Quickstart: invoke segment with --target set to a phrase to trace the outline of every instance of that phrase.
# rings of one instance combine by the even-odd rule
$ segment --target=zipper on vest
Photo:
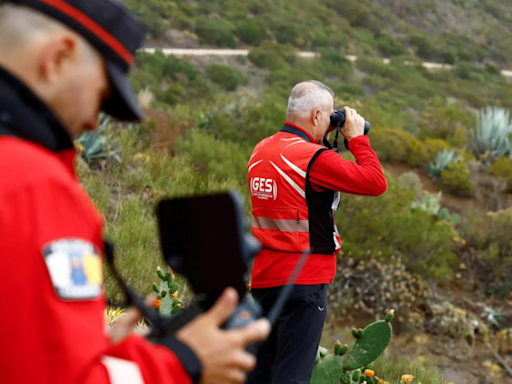
[[[300,224],[299,212],[297,209],[297,224]]]

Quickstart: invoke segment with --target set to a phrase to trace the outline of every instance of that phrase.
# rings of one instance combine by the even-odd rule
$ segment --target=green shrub
[[[296,62],[296,51],[291,46],[283,45],[269,41],[265,41],[258,47],[252,49],[249,53],[248,59],[258,67],[270,69],[277,69],[286,65],[286,63],[290,64]]]
[[[408,159],[408,165],[415,166],[424,167],[435,158],[438,153],[446,149],[450,149],[450,145],[443,140],[439,139],[427,139],[419,144],[422,146],[416,151],[411,153]]]
[[[185,88],[179,83],[175,83],[171,85],[167,91],[165,91],[163,97],[165,102],[171,105],[173,105],[177,104],[181,102],[185,96],[186,90],[185,92]]]
[[[424,59],[433,59],[436,53],[436,50],[433,44],[429,40],[426,36],[417,35],[413,35],[409,40],[409,42],[415,49],[418,56]]]
[[[423,189],[423,185],[417,173],[413,171],[409,171],[402,174],[398,178],[400,186],[406,189],[412,190],[417,192],[415,193],[419,194]]]
[[[381,77],[399,81],[402,79],[402,74],[393,67],[393,66],[385,64],[380,59],[376,58],[369,57],[363,56],[359,56],[356,62],[357,68],[364,72],[368,74],[375,74]]]
[[[411,204],[416,195],[416,191],[402,188],[397,180],[388,176],[388,191],[380,197],[364,197],[342,194],[339,212],[336,216],[338,228],[343,240],[343,257],[349,257],[366,260],[376,257],[389,258],[394,255],[401,259],[409,271],[417,272],[427,277],[434,277],[442,280],[451,278],[457,259],[452,252],[452,239],[454,235],[448,223],[439,221],[430,214],[421,210],[411,210]]]
[[[158,81],[164,76],[164,71],[166,64],[166,57],[161,50],[158,50],[153,54],[142,52],[138,52],[136,56],[136,65],[143,71],[150,74],[155,77]]]
[[[187,76],[188,80],[193,80],[197,78],[197,73],[193,66],[188,62],[180,59],[172,55],[171,55],[166,58],[164,65],[163,72],[164,75],[174,79],[176,79],[179,73],[183,73]]]
[[[488,169],[491,174],[497,178],[501,178],[507,181],[507,188],[509,192],[512,192],[512,159],[508,157],[501,157],[496,159]]]
[[[238,180],[245,180],[247,173],[247,163],[250,156],[250,148],[243,147],[238,143],[228,142],[215,140],[214,136],[199,130],[189,130],[185,138],[177,140],[175,144],[175,148],[178,153],[186,153],[190,154],[192,161],[199,171],[207,175],[223,180],[227,180],[232,178]]]
[[[454,65],[456,61],[456,57],[454,53],[450,52],[445,52],[443,55],[443,60],[445,64]]]
[[[295,23],[285,22],[280,22],[272,27],[272,32],[273,32],[278,43],[283,44],[289,44],[294,45],[299,36],[299,32],[297,27]]]
[[[249,45],[258,45],[265,37],[265,30],[262,26],[261,23],[256,20],[252,19],[245,19],[240,21],[235,24],[235,33],[238,38],[243,42]]]
[[[468,146],[469,142],[469,134],[468,130],[467,130],[462,127],[457,127],[453,132],[453,133],[448,136],[447,141],[452,147],[457,148],[465,148]]]
[[[496,76],[501,74],[501,70],[500,67],[495,64],[491,63],[486,63],[485,66],[485,70],[490,74]]]
[[[236,90],[240,82],[243,78],[243,73],[236,69],[232,67],[223,65],[213,64],[207,70],[207,74],[209,79],[214,82],[222,86],[225,90],[230,91]]]
[[[387,57],[396,56],[404,54],[404,48],[401,41],[392,38],[388,36],[382,36],[377,39],[377,46],[379,50],[383,55]]]
[[[223,19],[217,19],[206,17],[197,18],[195,33],[199,36],[202,43],[205,43],[218,46],[234,48],[236,44],[235,38],[233,32],[233,28],[231,24]]]
[[[417,152],[422,150],[422,145],[420,141],[416,139],[413,135],[400,129],[378,128],[370,132],[369,137],[373,148],[382,162],[395,163],[406,163],[412,166],[418,166],[419,164],[416,154]]]
[[[440,185],[442,190],[453,193],[463,195],[471,195],[474,189],[474,184],[471,179],[471,175],[469,170],[466,164],[462,162],[452,162],[445,169],[441,171],[441,180]]]
[[[445,149],[436,154],[434,159],[428,164],[427,171],[430,177],[434,179],[434,181],[439,182],[441,177],[441,172],[447,168],[449,164],[457,162],[460,160],[458,156],[454,150]]]
[[[419,137],[424,138],[428,137],[433,138],[445,139],[454,134],[456,129],[460,127],[466,128],[466,131],[475,126],[474,114],[456,104],[448,105],[445,97],[437,97],[430,101],[419,117],[419,122],[420,132]]]

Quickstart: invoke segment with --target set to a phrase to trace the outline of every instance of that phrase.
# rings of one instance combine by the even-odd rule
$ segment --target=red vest
[[[309,249],[312,253],[298,280],[297,284],[315,284],[331,282],[334,276],[335,253],[341,249],[340,240],[336,227],[332,208],[338,193],[328,190],[317,192],[310,184],[308,175],[311,167],[318,155],[328,149],[311,141],[311,139],[304,131],[286,124],[282,131],[261,141],[255,148],[248,165],[248,178],[253,209],[252,216],[252,227],[254,235],[263,245],[263,250],[256,258],[253,268],[252,284],[254,288],[260,288],[285,285],[302,252]],[[315,259],[319,259],[314,263],[310,262]]]

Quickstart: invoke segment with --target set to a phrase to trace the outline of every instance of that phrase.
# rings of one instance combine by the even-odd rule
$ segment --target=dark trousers
[[[327,284],[319,285],[295,285],[292,293],[275,325],[269,338],[260,348],[257,355],[258,364],[255,370],[249,374],[247,384],[309,384],[312,376],[316,354],[320,341],[327,312]],[[264,315],[267,316],[281,291],[282,287],[258,289],[252,289],[252,296],[262,305]]]

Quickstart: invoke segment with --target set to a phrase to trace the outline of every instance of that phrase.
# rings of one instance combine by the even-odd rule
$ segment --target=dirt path
[[[240,49],[197,49],[177,48],[143,48],[141,51],[153,53],[158,49],[162,50],[165,55],[186,56],[248,56],[250,50]],[[424,67],[430,70],[443,70],[452,69],[453,65],[429,62],[423,62]],[[306,51],[298,53],[298,57],[305,58],[314,58],[319,56],[319,54],[315,52],[309,52]],[[512,71],[508,70],[502,70],[501,74],[506,77],[512,77]],[[352,55],[346,55],[345,57],[352,62],[357,61],[357,57]],[[383,59],[384,64],[389,64],[390,59]]]

